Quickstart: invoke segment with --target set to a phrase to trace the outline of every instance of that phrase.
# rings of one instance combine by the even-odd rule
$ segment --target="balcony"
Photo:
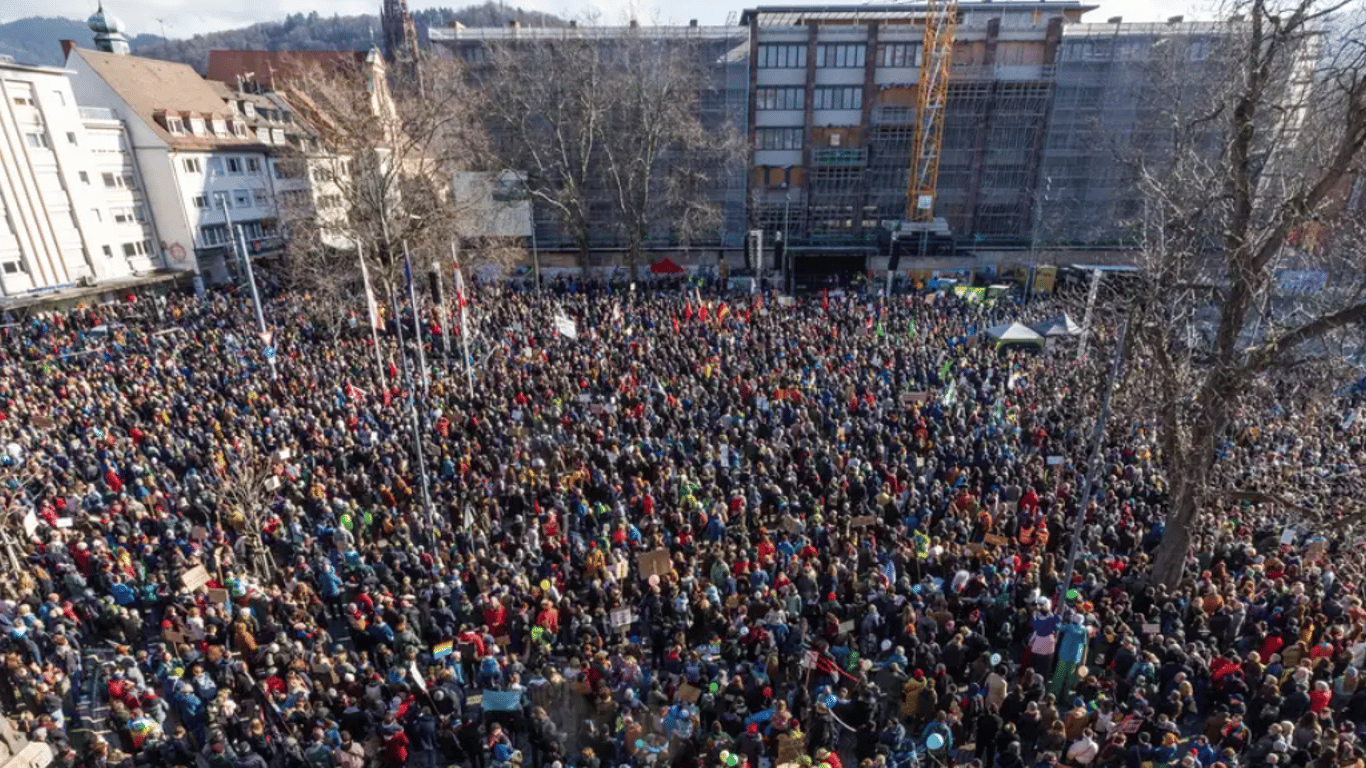
[[[118,119],[112,109],[107,108],[82,106],[78,108],[80,117],[84,120],[107,121],[117,121]]]

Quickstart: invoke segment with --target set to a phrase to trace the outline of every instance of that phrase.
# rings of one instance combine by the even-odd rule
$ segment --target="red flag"
[[[685,309],[684,314],[685,320],[691,321],[693,317],[693,308],[689,300],[685,305]]]
[[[673,318],[672,321],[673,329],[675,333],[679,333],[679,323],[677,318]]]
[[[398,371],[395,364],[391,361],[388,367],[389,375],[390,379],[397,379]],[[387,406],[387,399],[386,404]]]
[[[383,403],[386,407],[390,405],[392,401],[392,390],[386,389],[384,393]]]
[[[700,306],[698,316],[700,321],[705,322],[707,321],[709,312],[708,311],[708,307],[705,303]]]
[[[821,306],[823,311],[828,311],[829,304],[828,301],[828,289],[823,289],[822,293]]]
[[[365,396],[365,392],[355,387],[348,381],[346,384],[346,393],[347,397],[353,400],[360,400]]]

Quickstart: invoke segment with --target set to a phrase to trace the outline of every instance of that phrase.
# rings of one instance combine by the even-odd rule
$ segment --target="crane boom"
[[[907,194],[906,221],[930,223],[933,219],[950,70],[957,23],[957,0],[927,0],[920,72],[916,99],[917,110]]]

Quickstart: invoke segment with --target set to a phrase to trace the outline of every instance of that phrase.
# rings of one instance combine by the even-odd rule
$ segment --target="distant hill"
[[[358,50],[383,41],[378,15],[324,16],[316,12],[291,14],[281,22],[264,22],[241,28],[199,35],[190,38],[165,40],[155,35],[137,35],[130,40],[135,55],[186,63],[204,73],[208,52],[213,49],[299,50]],[[62,63],[59,40],[72,39],[85,48],[92,45],[92,34],[83,21],[51,18],[29,17],[0,25],[0,54],[11,54],[18,62],[55,65]],[[428,28],[449,26],[457,21],[467,26],[503,26],[516,19],[526,26],[564,26],[566,21],[556,16],[490,2],[455,10],[448,8],[427,9],[413,12],[420,40],[426,43]]]
[[[34,16],[0,24],[0,54],[12,56],[16,62],[25,64],[57,66],[64,63],[59,41],[65,39],[76,40],[81,46],[90,46],[93,34],[85,21],[59,18],[39,17]],[[131,44],[136,47],[162,42],[160,36],[144,34],[131,38]]]

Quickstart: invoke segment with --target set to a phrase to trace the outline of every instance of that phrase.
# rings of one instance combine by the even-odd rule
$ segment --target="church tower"
[[[407,7],[406,0],[383,0],[381,16],[385,58],[395,69],[399,77],[411,79],[417,75],[418,41],[414,21]]]
[[[112,16],[106,17],[101,2],[96,13],[88,19],[88,26],[94,33],[94,41],[97,49],[104,52],[120,55],[127,55],[132,51],[125,33],[125,27],[120,20]]]

